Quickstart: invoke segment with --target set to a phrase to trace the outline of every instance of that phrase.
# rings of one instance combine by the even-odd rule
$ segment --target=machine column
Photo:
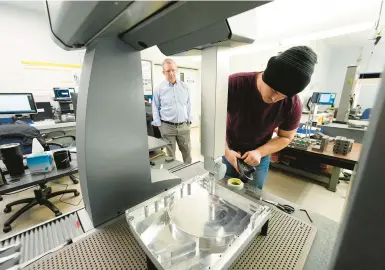
[[[352,105],[353,105],[354,97],[355,92],[356,80],[359,75],[359,71],[358,66],[348,66],[343,87],[337,114],[336,119],[337,121],[342,122],[347,122],[348,120],[349,113]]]
[[[229,59],[226,47],[214,46],[202,50],[202,84],[201,113],[202,117],[201,122],[201,153],[204,157],[204,168],[209,171],[212,178],[221,180],[224,176],[226,168],[221,159],[224,154],[225,149],[226,137],[227,100],[228,94]],[[212,193],[214,193],[214,185],[212,185]]]
[[[155,195],[151,181],[148,157],[148,145],[145,120],[145,114],[140,53],[127,45],[117,38],[103,38],[95,41],[87,49],[84,60],[81,78],[77,111],[77,144],[80,181],[86,209],[95,226],[105,222],[124,212],[128,208],[141,202],[151,196]]]

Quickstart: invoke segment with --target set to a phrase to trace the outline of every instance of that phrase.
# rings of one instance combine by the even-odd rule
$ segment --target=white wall
[[[337,93],[335,105],[339,104],[347,67],[351,65],[360,65],[360,73],[367,72],[383,72],[385,65],[385,40],[380,41],[374,49],[372,56],[373,44],[371,41],[365,40],[359,44],[353,45],[329,45],[325,39],[317,41],[305,42],[300,45],[308,45],[317,53],[318,59],[312,79],[308,86],[300,95],[304,108],[307,101],[313,92],[333,92]],[[263,71],[266,67],[268,60],[273,56],[277,55],[279,51],[282,51],[288,47],[276,46],[274,48],[243,54],[236,54],[230,57],[230,61],[231,73],[253,71]],[[357,103],[364,108],[372,107],[379,87],[376,83],[371,85],[362,85],[358,93]],[[360,55],[361,47],[362,49],[361,60],[357,61]]]
[[[25,9],[21,7],[0,2],[0,42],[1,46],[0,55],[2,62],[0,69],[1,78],[0,83],[0,92],[33,92],[36,101],[42,101],[46,100],[47,91],[52,92],[52,87],[48,90],[42,81],[45,76],[35,76],[38,74],[44,74],[47,70],[41,70],[36,73],[36,70],[26,69],[26,66],[21,63],[22,60],[27,61],[35,61],[70,64],[81,64],[81,57],[79,52],[68,52],[61,49],[52,41],[49,35],[47,23],[45,19],[45,15],[42,11]],[[62,73],[60,71],[50,71],[54,74]],[[69,81],[72,76],[72,71],[69,71]],[[47,80],[52,80],[52,76],[48,76]],[[73,81],[67,85],[73,87]]]
[[[329,71],[324,80],[327,82],[327,87],[325,92],[337,92],[336,105],[339,104],[347,66],[352,65],[357,65],[357,60],[360,54],[361,48],[360,46],[340,46],[331,48],[331,54],[330,56],[332,60],[329,66]],[[363,48],[361,59],[362,59],[359,63],[360,71],[361,73],[366,72],[383,72],[385,65],[385,43],[383,39],[374,49],[372,57],[371,55],[370,57],[373,47],[372,43],[366,43]],[[373,106],[376,94],[378,89],[378,85],[362,85],[358,95],[357,104],[361,105],[364,109]]]
[[[299,0],[275,0],[256,9],[255,32],[256,30],[256,43],[274,42],[284,44],[289,39],[296,39],[308,35],[336,28],[347,27],[358,24],[367,23],[372,24],[378,16],[381,0],[368,0],[364,1],[360,0]],[[385,15],[383,11],[381,20],[384,25]]]
[[[313,91],[330,92],[337,92],[337,105],[339,100],[347,65],[355,64],[361,44],[353,45],[336,46],[322,40],[314,40],[308,41],[302,37],[308,37],[309,33],[330,29],[334,27],[344,26],[374,21],[378,12],[379,0],[369,0],[364,4],[360,1],[353,0],[349,1],[345,0],[333,4],[333,9],[330,9],[330,0],[323,1],[319,0],[310,1],[304,0],[279,0],[255,9],[256,16],[255,25],[257,41],[252,45],[258,50],[253,52],[232,55],[230,59],[231,73],[246,71],[259,71],[264,69],[269,58],[295,44],[292,39],[300,40],[298,44],[307,45],[313,48],[318,55],[318,60],[312,80],[307,88],[301,95],[301,100],[306,101]],[[26,67],[21,64],[21,60],[73,64],[81,64],[85,52],[77,51],[67,52],[56,46],[50,38],[44,12],[34,4],[32,9],[22,8],[33,4],[26,5],[21,2],[17,5],[0,2],[0,42],[1,46],[0,55],[3,63],[0,69],[1,78],[0,87],[0,92],[34,92],[37,101],[45,98],[46,94],[52,91],[53,83],[50,79],[69,86],[70,81],[57,76],[34,76],[45,72],[36,72],[26,71]],[[384,39],[376,49],[369,64],[367,71],[382,71],[385,55]],[[155,64],[160,64],[165,57],[155,46],[141,52],[142,59],[150,60]],[[172,57],[179,66],[200,69],[200,57]],[[368,104],[374,100],[376,86],[364,86],[366,95],[360,95],[361,100],[357,103]],[[360,65],[364,70],[368,61],[371,45],[366,44]],[[200,74],[198,70],[197,90],[200,94]],[[194,109],[199,110],[201,104],[197,104]],[[291,12],[286,12],[290,8]],[[153,67],[153,76],[155,71]]]
[[[265,69],[269,58],[292,46],[299,45],[306,45],[312,48],[318,55],[318,61],[310,84],[300,95],[304,104],[313,92],[337,92],[336,106],[338,107],[347,66],[356,65],[361,46],[363,51],[359,64],[362,72],[382,72],[385,62],[385,39],[376,46],[372,59],[368,61],[374,42],[367,40],[374,22],[378,17],[381,0],[368,0],[364,2],[359,0],[343,0],[339,1],[327,0],[277,0],[255,9],[256,18],[254,22],[256,37],[254,44],[232,50],[231,61],[231,73],[246,71],[261,71]],[[360,91],[366,93],[360,95],[358,102],[368,106],[373,103],[377,89],[377,85],[365,86]],[[385,25],[385,12],[382,13],[379,29],[383,29]]]
[[[82,64],[85,50],[73,51],[66,51],[57,46],[51,39],[42,3],[37,2],[19,2],[15,3],[0,2],[0,58],[2,62],[0,69],[0,92],[33,92],[36,101],[52,101],[53,93],[52,88],[56,86],[63,87],[74,87],[73,73],[80,73],[80,68],[71,68],[23,65],[21,61],[32,61],[78,65]],[[167,57],[159,51],[157,47],[153,47],[141,52],[141,58],[152,61],[153,65],[153,76],[164,76],[161,74],[155,74],[154,64],[160,64]],[[184,67],[200,69],[200,62],[199,57],[172,57],[180,67]],[[195,93],[198,93],[194,99],[193,112],[198,120],[200,113],[200,73],[198,69],[197,74]],[[155,89],[159,80],[153,84]]]
[[[155,46],[149,48],[142,51],[141,52],[141,58],[147,60],[151,60],[155,64],[161,64],[165,58],[170,58],[174,60],[177,64],[178,66],[192,68],[200,69],[200,56],[166,56],[160,52],[160,50]]]

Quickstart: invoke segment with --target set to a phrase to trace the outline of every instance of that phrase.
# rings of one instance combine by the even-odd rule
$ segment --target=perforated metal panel
[[[115,223],[90,235],[75,243],[60,250],[52,255],[48,255],[31,265],[25,269],[45,269],[49,270],[54,269],[137,269],[146,269],[146,258],[144,253],[130,231],[127,223],[125,219],[121,219]]]
[[[249,246],[233,264],[230,269],[242,270],[247,269],[269,270],[274,269],[303,269],[304,265],[317,231],[316,228],[298,219],[275,208],[272,208],[272,216],[269,222],[269,228],[267,237],[257,236]],[[256,203],[261,203],[260,201],[245,194],[247,189],[259,195],[261,191],[251,185],[247,185],[247,188],[233,192],[246,197]],[[220,186],[228,188],[225,181],[222,180],[217,182]]]
[[[54,269],[146,269],[146,256],[134,238],[125,219],[121,219],[106,228],[91,234],[87,236],[83,239],[75,243],[41,259],[26,269],[45,269],[49,270]],[[258,236],[233,264],[230,269],[270,269],[302,269],[315,236],[316,230],[315,228],[295,218],[280,211],[273,209],[271,218],[269,222],[269,230],[268,237]]]
[[[260,236],[256,237],[249,247],[241,255],[231,267],[231,269],[237,269],[241,270],[248,269],[294,269],[302,269],[314,238],[315,232],[312,227],[302,222],[297,220],[290,216],[276,210],[274,210],[272,217],[269,222],[269,231],[267,237]]]
[[[15,235],[5,239],[0,242],[0,248],[2,248],[17,243],[22,243],[20,264],[26,262],[66,242],[67,238],[74,238],[84,233],[81,227],[76,213],[71,213],[44,224]]]

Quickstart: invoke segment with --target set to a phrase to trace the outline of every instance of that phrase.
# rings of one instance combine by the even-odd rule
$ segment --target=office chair
[[[27,204],[17,211],[4,223],[3,232],[6,233],[12,230],[11,225],[17,218],[30,209],[36,205],[44,205],[48,208],[57,216],[63,215],[62,214],[59,209],[51,202],[48,200],[51,198],[65,194],[73,193],[75,197],[76,196],[80,195],[80,192],[75,189],[70,189],[53,192],[51,187],[47,187],[45,183],[38,183],[39,188],[34,191],[34,198],[27,198],[14,201],[6,205],[4,209],[4,213],[9,213],[12,211],[12,207],[16,205],[23,204]],[[70,175],[71,180],[76,184],[78,182],[73,175]]]
[[[370,118],[371,112],[371,108],[367,108],[367,110],[366,108],[362,114],[360,119],[362,120],[366,120]]]
[[[66,135],[64,131],[52,131],[54,132],[47,133],[43,133],[42,136],[46,142],[50,147],[51,150],[54,150],[58,148],[65,148],[75,146],[76,142],[76,137],[72,135]]]
[[[15,201],[10,203],[6,205],[4,209],[4,213],[9,213],[12,211],[12,207],[19,204],[26,204],[14,214],[4,223],[3,232],[6,233],[12,230],[11,223],[15,221],[18,217],[36,205],[44,205],[52,211],[57,216],[63,215],[60,211],[54,204],[49,201],[49,199],[57,196],[65,194],[72,193],[77,197],[80,193],[76,189],[60,190],[62,191],[52,192],[52,187],[47,187],[46,183],[38,183],[39,188],[36,190],[34,190],[34,198],[27,198]],[[28,154],[32,152],[32,145],[26,144],[25,143],[26,140],[20,135],[17,136],[13,135],[13,138],[3,133],[0,137],[0,144],[19,143],[22,150],[23,154]],[[63,137],[70,138],[75,143],[75,136],[69,136],[65,135],[52,138],[52,141],[47,143],[43,146],[45,150],[50,150],[68,147],[55,141],[57,140],[65,138]],[[78,181],[73,175],[70,175],[71,180],[77,185]]]
[[[6,222],[4,222],[3,232],[7,233],[12,230],[11,224],[20,216],[36,205],[43,205],[50,209],[54,213],[56,217],[62,215],[60,211],[53,203],[49,201],[49,199],[55,197],[65,194],[73,193],[75,197],[76,196],[80,196],[80,192],[75,189],[59,190],[61,191],[52,192],[52,188],[46,186],[46,183],[38,183],[39,188],[34,191],[34,198],[26,198],[14,201],[6,205],[4,209],[4,213],[9,213],[12,211],[12,207],[16,205],[22,204],[26,204],[21,208],[14,213]]]
[[[66,135],[64,131],[60,130],[56,131],[54,131],[46,133],[42,133],[42,136],[45,140],[50,139],[61,136],[65,136]]]
[[[66,148],[75,147],[76,145],[76,137],[72,135],[65,135],[65,131],[53,131],[53,132],[42,134],[43,137],[46,141],[49,146],[50,150],[56,150],[62,148]],[[78,184],[80,180],[77,180],[75,176],[71,175],[69,175],[69,177],[74,184]]]

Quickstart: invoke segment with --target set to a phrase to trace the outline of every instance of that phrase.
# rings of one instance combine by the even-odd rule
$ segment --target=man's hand
[[[256,150],[249,151],[244,154],[241,158],[242,159],[244,159],[244,162],[249,165],[252,166],[258,166],[260,163],[262,157],[260,152],[257,148]]]
[[[237,159],[242,157],[241,156],[240,153],[238,153],[232,150],[228,149],[226,149],[225,153],[225,157],[238,173],[239,173]]]

